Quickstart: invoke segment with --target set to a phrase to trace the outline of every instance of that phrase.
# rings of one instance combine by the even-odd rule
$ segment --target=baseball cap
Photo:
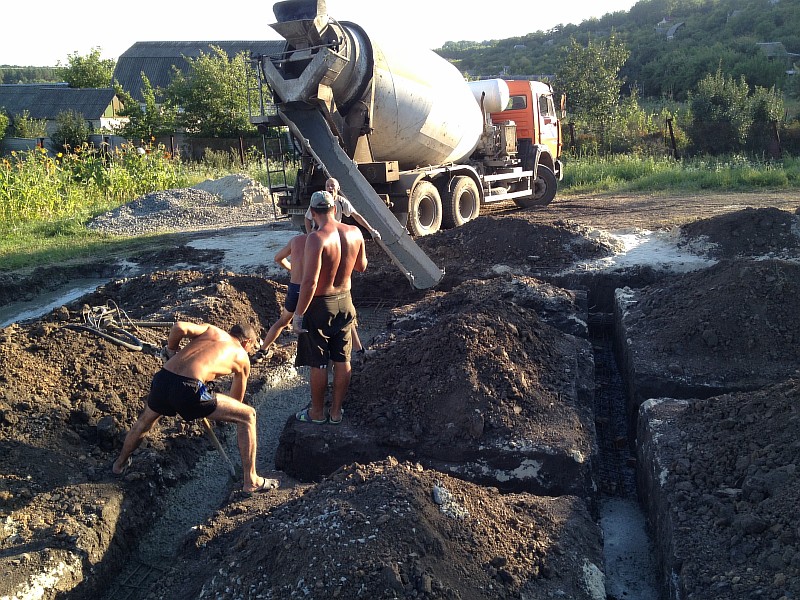
[[[334,199],[332,195],[326,191],[317,191],[312,194],[310,201],[310,207],[315,208],[330,208],[334,206]]]

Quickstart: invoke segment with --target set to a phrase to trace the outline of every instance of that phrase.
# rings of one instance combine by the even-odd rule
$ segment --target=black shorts
[[[211,391],[202,381],[178,375],[162,368],[153,378],[147,403],[152,410],[162,415],[171,416],[179,414],[187,421],[206,417],[216,410],[217,400],[215,392]]]
[[[294,313],[299,299],[300,289],[301,285],[296,283],[291,283],[291,281],[288,285],[288,290],[285,298],[284,307],[288,312]]]
[[[349,291],[334,295],[314,297],[303,319],[303,328],[309,331],[298,336],[297,352],[295,366],[308,366],[320,368],[326,368],[329,360],[336,362],[349,362],[352,348],[351,326],[356,316],[356,311]]]

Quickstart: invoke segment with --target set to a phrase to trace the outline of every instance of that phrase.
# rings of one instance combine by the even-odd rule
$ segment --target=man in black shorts
[[[290,325],[299,297],[300,286],[303,274],[303,257],[306,234],[301,234],[292,238],[274,257],[275,262],[289,271],[290,279],[282,312],[279,318],[270,328],[264,338],[261,350],[269,353],[269,347],[273,344],[284,329]]]
[[[292,322],[294,332],[299,333],[296,366],[311,366],[311,406],[295,415],[300,422],[339,424],[342,420],[342,402],[349,386],[351,374],[350,355],[352,347],[351,326],[356,315],[350,294],[352,270],[363,272],[367,266],[364,239],[359,228],[338,222],[334,217],[334,198],[329,192],[318,191],[311,195],[310,208],[317,228],[307,235],[305,244],[303,274],[300,295]],[[327,366],[330,359],[334,364],[333,396],[329,414],[325,414],[324,406],[327,383]]]
[[[120,453],[111,470],[116,475],[122,475],[130,463],[130,456],[162,415],[173,416],[180,414],[186,421],[203,418],[236,423],[238,443],[243,467],[243,491],[250,492],[272,489],[278,486],[277,480],[258,477],[255,466],[257,445],[255,409],[243,402],[250,370],[249,353],[253,352],[261,345],[253,328],[246,324],[235,324],[228,333],[212,325],[178,321],[171,328],[165,350],[168,359],[153,379],[146,407],[127,435]],[[229,396],[209,390],[207,384],[217,377],[233,374],[233,380]],[[180,344],[185,337],[191,340],[180,350]]]

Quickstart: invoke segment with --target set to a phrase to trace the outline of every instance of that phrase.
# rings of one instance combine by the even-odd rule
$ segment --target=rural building
[[[143,102],[141,73],[145,74],[154,89],[165,89],[172,80],[173,67],[183,72],[188,66],[187,59],[196,59],[202,54],[213,54],[212,45],[220,48],[231,58],[243,52],[250,56],[279,54],[285,47],[285,40],[277,41],[159,41],[137,42],[122,54],[117,61],[112,79],[117,83],[136,100]]]
[[[56,120],[59,114],[69,111],[73,111],[83,115],[93,131],[105,131],[110,132],[118,128],[126,118],[118,116],[123,107],[113,88],[71,88],[64,84],[51,84],[0,84],[0,109],[12,119],[26,111],[31,119],[45,120],[48,134],[52,134],[57,127]]]

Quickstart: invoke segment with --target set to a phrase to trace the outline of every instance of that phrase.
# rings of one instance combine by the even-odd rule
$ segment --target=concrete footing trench
[[[798,499],[796,426],[800,417],[795,325],[786,315],[797,314],[800,283],[797,250],[730,258],[686,249],[648,231],[633,245],[620,233],[615,251],[546,267],[493,260],[472,268],[440,248],[463,247],[472,222],[444,239],[423,248],[451,267],[442,289],[429,293],[383,294],[404,280],[370,242],[374,262],[354,287],[361,338],[371,349],[365,361],[355,365],[342,425],[309,425],[293,418],[309,402],[308,369],[293,367],[295,339],[287,332],[268,361],[254,366],[247,401],[258,409],[258,472],[282,481],[278,491],[247,496],[195,423],[169,422],[134,454],[133,470],[123,479],[109,478],[106,468],[141,406],[141,390],[128,397],[83,366],[89,392],[71,394],[62,459],[37,445],[35,436],[14,439],[25,418],[49,422],[9,380],[10,368],[0,374],[0,455],[4,463],[0,547],[0,599],[79,598],[549,598],[667,600],[711,598],[800,598],[800,533],[793,515]],[[165,311],[210,321],[241,305],[266,324],[277,315],[285,288],[281,274],[253,262],[242,246],[277,249],[290,236],[287,228],[245,231],[232,249],[226,236],[200,239],[201,252],[219,251],[211,276],[191,262],[111,281],[77,300],[47,299],[40,317],[34,308],[6,306],[7,324],[0,332],[0,349],[8,366],[23,355],[45,355],[58,318],[72,316],[80,305],[111,297],[148,319]],[[64,465],[59,483],[39,487],[27,460]],[[240,465],[234,426],[221,423],[214,428],[233,464]],[[142,386],[158,363],[143,354],[124,363]],[[98,399],[112,395],[127,405],[122,416]],[[161,306],[141,291],[160,288]],[[652,257],[640,254],[647,243],[659,247]],[[495,236],[500,223],[479,224]],[[207,299],[199,309],[191,304],[198,294]]]

